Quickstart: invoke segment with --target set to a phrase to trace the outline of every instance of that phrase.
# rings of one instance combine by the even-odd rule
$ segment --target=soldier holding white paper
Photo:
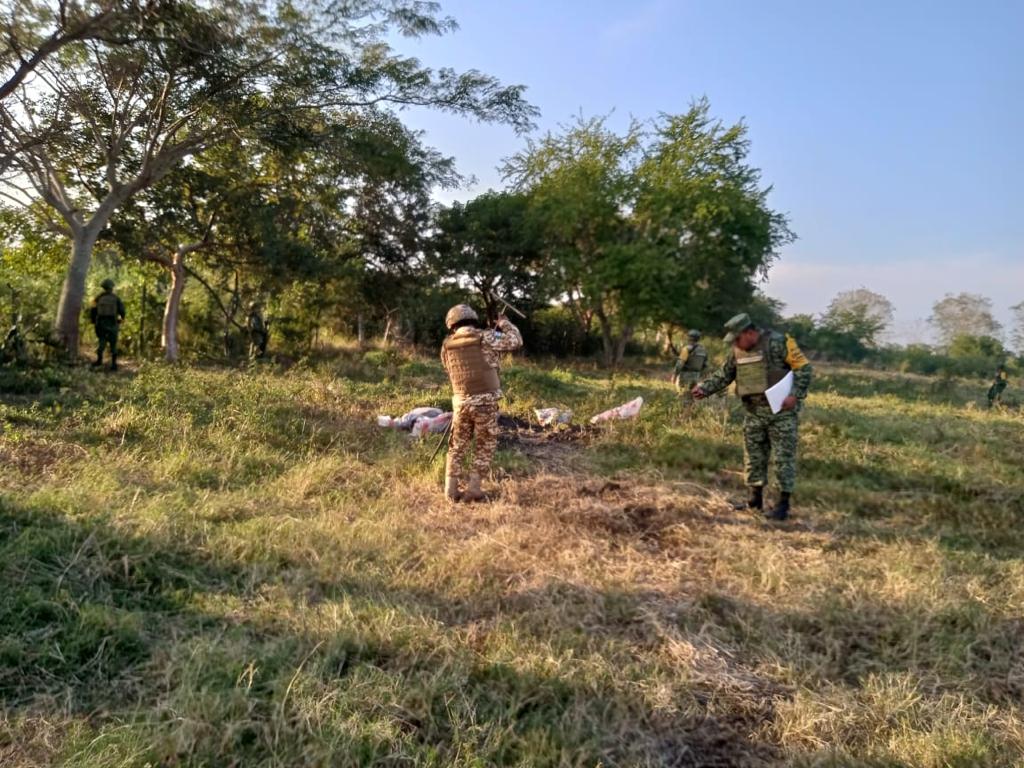
[[[733,345],[723,365],[709,377],[695,386],[692,392],[695,399],[701,399],[724,389],[735,380],[737,394],[741,399],[747,412],[744,422],[744,450],[746,483],[749,490],[748,500],[736,507],[764,511],[764,488],[768,481],[768,463],[772,460],[780,493],[779,501],[767,515],[770,519],[783,520],[789,516],[791,494],[795,487],[798,437],[798,414],[811,382],[813,369],[792,337],[757,327],[745,312],[729,320],[725,326],[727,333],[725,340]],[[770,406],[766,392],[785,380],[792,372],[792,391],[781,400],[777,412]]]

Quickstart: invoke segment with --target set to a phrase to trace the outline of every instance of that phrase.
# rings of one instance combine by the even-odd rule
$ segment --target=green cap
[[[753,322],[747,313],[741,313],[736,315],[726,322],[724,326],[727,332],[724,339],[727,343],[732,343],[742,331],[754,326]]]

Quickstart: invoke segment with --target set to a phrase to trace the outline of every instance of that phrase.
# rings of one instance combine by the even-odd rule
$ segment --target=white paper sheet
[[[764,392],[772,411],[774,415],[779,413],[782,407],[782,402],[791,394],[794,378],[791,370],[775,385],[769,388]]]

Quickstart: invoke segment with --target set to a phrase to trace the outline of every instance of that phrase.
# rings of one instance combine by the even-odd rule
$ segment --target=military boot
[[[468,486],[466,490],[462,495],[462,500],[469,502],[483,501],[486,497],[481,488],[481,478],[478,473],[472,472],[469,476]]]
[[[782,492],[779,501],[776,506],[766,513],[766,518],[777,521],[782,521],[788,519],[790,508],[790,492]]]
[[[755,510],[758,511],[763,511],[763,486],[750,486],[748,498],[746,501],[733,503],[733,509],[737,511]]]
[[[451,459],[450,453],[446,459],[445,472],[445,495],[448,500],[452,502],[458,502],[463,498],[459,487],[459,475],[458,468]]]
[[[117,371],[118,369],[117,359],[116,355],[113,355],[111,361],[110,371]]]
[[[103,364],[103,357],[102,353],[98,353],[96,360],[92,363],[92,367],[95,368],[101,367]]]

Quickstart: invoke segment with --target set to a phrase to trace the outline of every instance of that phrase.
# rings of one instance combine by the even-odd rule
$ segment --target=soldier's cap
[[[700,339],[702,335],[700,331],[696,329],[692,329],[688,331],[688,337],[694,339]]]
[[[726,322],[724,326],[727,332],[724,339],[727,343],[731,343],[744,331],[755,326],[748,313],[741,313],[736,315]]]
[[[109,278],[105,278],[101,283],[101,287],[106,290],[112,290],[115,286],[115,282]]]

